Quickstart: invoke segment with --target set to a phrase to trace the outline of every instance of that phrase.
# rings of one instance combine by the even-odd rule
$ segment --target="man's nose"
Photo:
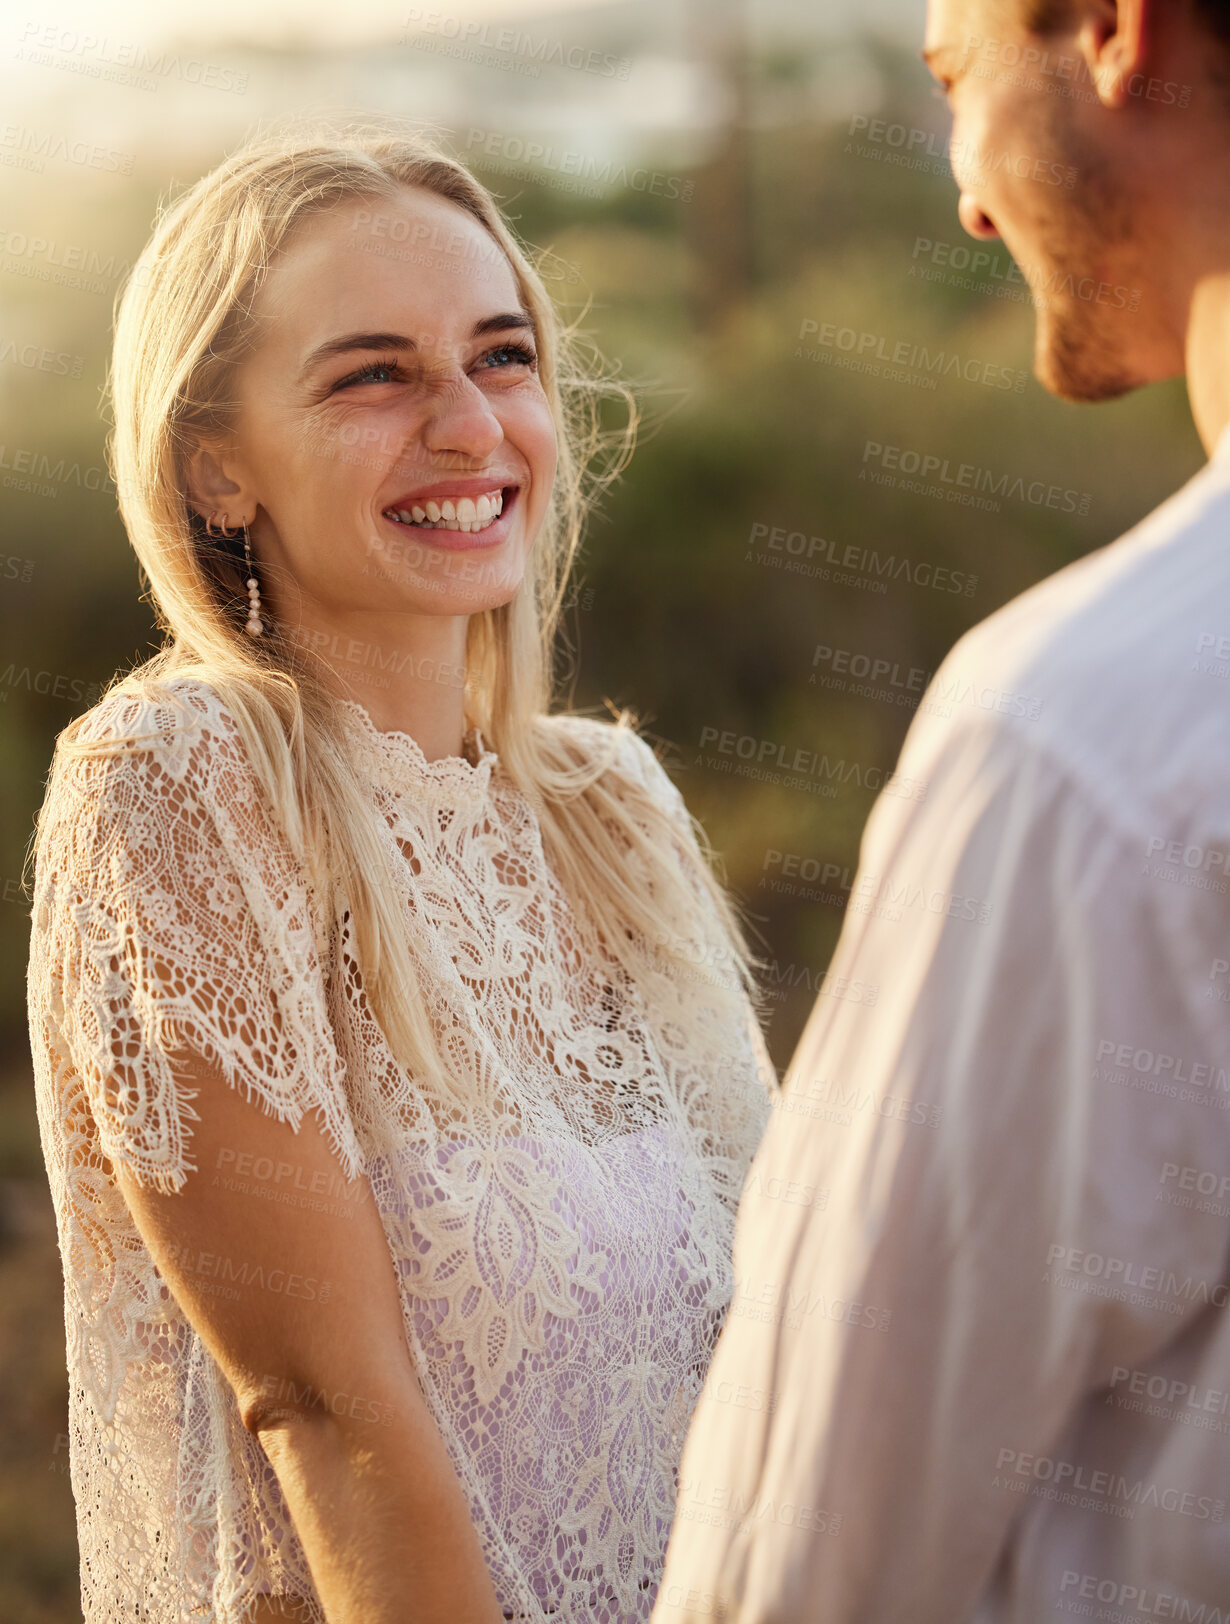
[[[978,239],[985,240],[996,239],[1000,235],[993,221],[981,208],[969,192],[962,191],[958,206],[958,216],[961,224],[968,234]]]
[[[504,432],[483,391],[469,379],[464,377],[443,383],[436,392],[423,433],[426,446],[433,454],[458,456],[480,463],[488,460],[504,439]]]

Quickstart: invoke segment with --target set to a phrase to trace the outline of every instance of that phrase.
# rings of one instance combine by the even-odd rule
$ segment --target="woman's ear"
[[[244,485],[231,477],[227,466],[231,460],[224,448],[200,440],[187,455],[185,466],[186,497],[189,505],[203,518],[208,518],[211,512],[250,506]]]

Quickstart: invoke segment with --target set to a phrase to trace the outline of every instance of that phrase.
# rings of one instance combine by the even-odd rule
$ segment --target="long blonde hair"
[[[168,678],[201,678],[221,696],[235,721],[277,824],[330,910],[341,892],[350,909],[365,990],[395,1057],[414,1075],[433,1073],[448,1086],[399,910],[400,888],[346,741],[335,682],[305,645],[279,634],[253,640],[244,632],[244,569],[210,540],[186,499],[185,460],[199,434],[225,430],[234,419],[234,371],[250,340],[252,299],[293,228],[341,200],[381,200],[408,186],[424,188],[470,212],[507,256],[538,332],[539,376],[554,418],[559,448],[556,486],[521,587],[508,603],[469,617],[465,710],[536,809],[547,859],[569,899],[597,928],[606,949],[636,979],[652,971],[705,982],[707,998],[757,998],[754,965],[738,912],[706,862],[696,865],[671,834],[670,819],[646,796],[638,796],[636,820],[607,773],[635,717],[619,710],[599,758],[581,759],[559,729],[541,725],[553,699],[557,634],[568,578],[594,496],[625,467],[636,429],[635,401],[625,387],[599,372],[575,327],[565,327],[528,252],[515,237],[487,189],[422,133],[393,118],[365,119],[334,128],[319,120],[252,138],[160,211],[150,240],[118,298],[108,390],[112,421],[107,450],[121,514],[167,641],[156,655],[113,680],[106,692],[164,698]],[[699,892],[716,910],[719,966],[698,950],[694,929]],[[111,753],[136,740],[82,741],[79,717],[58,736],[62,754]],[[600,431],[601,402],[614,390],[631,406],[626,431],[613,436]],[[649,866],[648,889],[625,878],[630,850]]]

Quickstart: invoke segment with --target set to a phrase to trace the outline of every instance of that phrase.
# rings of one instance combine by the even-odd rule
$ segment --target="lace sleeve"
[[[704,995],[715,982],[732,987],[736,979],[726,934],[699,872],[706,864],[684,798],[647,741],[638,734],[629,733],[621,764],[670,816],[680,839],[686,879],[696,901],[691,919],[678,921],[678,933],[697,969],[675,984],[673,1019],[665,1023],[665,1034],[678,1037],[673,1066],[676,1082],[722,1200],[733,1215],[754,1152],[767,1124],[772,1103],[779,1093],[778,1078],[751,998],[735,995],[738,1017],[731,1016],[729,1004],[718,1004]]]
[[[697,839],[696,827],[682,795],[647,740],[631,731],[625,740],[620,768],[638,783],[671,819],[679,839],[683,872],[697,903],[692,919],[677,921],[680,940],[697,966],[697,979],[732,983],[735,977],[726,934],[718,918],[712,896],[700,877],[709,865]]]
[[[82,1079],[103,1152],[135,1180],[176,1192],[195,1165],[188,1159],[195,1090],[183,1083],[184,1049],[197,1052],[254,1103],[297,1128],[304,1111],[315,1109],[350,1179],[364,1170],[343,1087],[344,1065],[333,1042],[308,890],[283,841],[275,839],[235,724],[212,692],[196,684],[180,704],[113,695],[87,717],[81,738],[150,735],[117,755],[56,758],[52,767],[37,854],[30,971],[32,982],[44,977],[49,1009],[68,1061]]]

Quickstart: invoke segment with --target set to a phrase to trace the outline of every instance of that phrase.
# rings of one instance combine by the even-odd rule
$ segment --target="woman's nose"
[[[504,432],[483,391],[469,379],[463,377],[443,383],[436,392],[423,432],[425,444],[432,453],[457,455],[480,462],[488,460],[504,439]]]
[[[962,191],[958,206],[958,216],[961,224],[968,234],[978,239],[985,240],[998,238],[1000,234],[991,218],[986,214],[968,191]]]

